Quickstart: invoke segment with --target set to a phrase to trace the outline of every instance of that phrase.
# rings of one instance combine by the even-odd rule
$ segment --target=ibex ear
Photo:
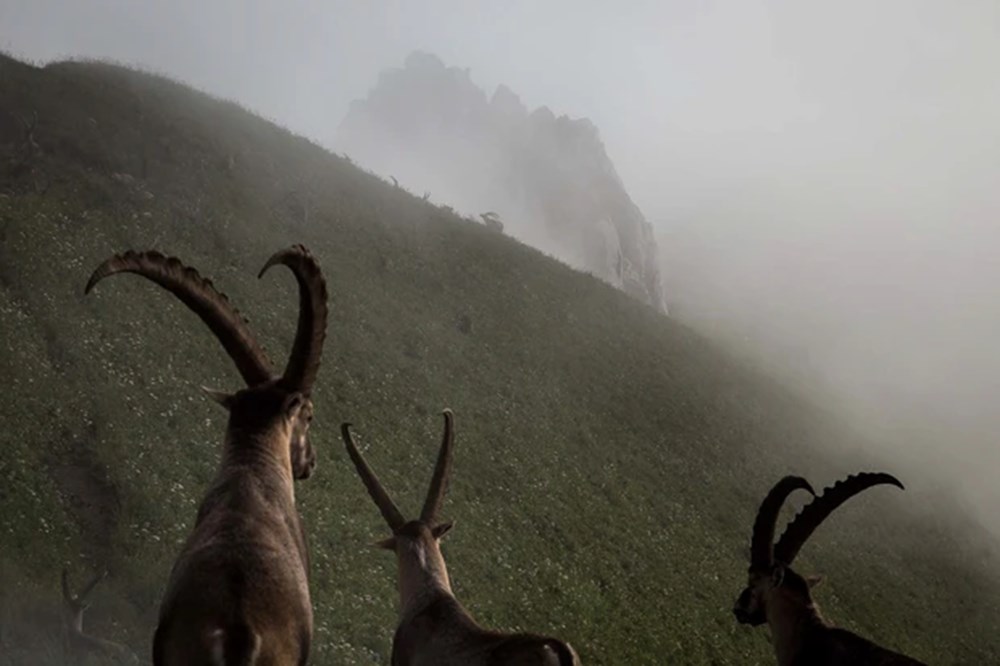
[[[379,548],[389,550],[396,550],[396,541],[395,537],[389,537],[389,538],[376,542],[374,545]]]
[[[810,589],[815,587],[821,584],[824,580],[824,576],[820,575],[811,575],[805,577],[807,584]]]
[[[782,585],[785,574],[785,567],[779,564],[773,566],[771,573],[771,581],[772,587],[779,587]]]
[[[453,526],[453,522],[450,521],[445,523],[440,524],[432,528],[432,534],[435,539],[439,539],[445,535]]]
[[[231,410],[234,402],[234,395],[221,391],[202,386],[201,389],[208,397],[228,410]]]
[[[290,419],[294,419],[305,404],[305,398],[302,393],[297,391],[289,394],[284,400],[283,409],[286,415]]]

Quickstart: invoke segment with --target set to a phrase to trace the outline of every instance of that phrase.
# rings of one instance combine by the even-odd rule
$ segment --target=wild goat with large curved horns
[[[277,375],[243,319],[222,294],[192,268],[156,252],[127,252],[109,259],[96,269],[87,285],[87,293],[106,276],[128,271],[146,277],[174,294],[207,324],[234,362],[248,387],[231,394],[209,392],[229,413],[221,465],[199,508],[194,528],[172,569],[153,643],[153,662],[155,666],[177,665],[194,666],[247,664],[288,665],[306,663],[314,625],[308,585],[308,556],[306,540],[295,503],[293,480],[309,478],[317,462],[307,435],[313,412],[310,395],[319,367],[327,320],[327,290],[319,265],[304,246],[295,246],[272,255],[258,275],[279,264],[289,267],[297,279],[300,297],[298,326],[289,360],[282,376]]]
[[[761,504],[753,528],[748,584],[735,603],[734,614],[740,623],[756,626],[768,623],[779,666],[831,666],[851,664],[857,666],[915,666],[921,662],[881,647],[849,631],[834,627],[824,619],[811,596],[811,588],[820,581],[818,577],[803,577],[791,569],[791,565],[803,544],[826,517],[851,497],[875,485],[890,484],[902,489],[903,485],[894,476],[884,473],[859,473],[837,483],[811,502],[789,523],[777,544],[773,543],[776,522],[783,503],[792,492],[800,488],[816,496],[809,483],[801,477],[787,475],[773,487]]]
[[[342,424],[342,434],[348,453],[368,491],[394,535],[378,544],[396,553],[399,573],[400,621],[394,637],[391,661],[392,666],[572,666],[580,664],[579,659],[569,644],[558,639],[530,634],[505,634],[481,628],[454,596],[439,541],[452,526],[451,522],[438,522],[438,515],[448,483],[453,449],[453,414],[445,409],[443,439],[426,499],[418,519],[407,521],[392,500],[352,440],[349,423]]]

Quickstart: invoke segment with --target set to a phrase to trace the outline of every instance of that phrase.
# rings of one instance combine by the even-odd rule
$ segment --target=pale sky
[[[995,480],[1000,469],[1000,343],[1000,2],[988,1],[663,0],[596,3],[580,1],[284,1],[0,0],[0,48],[39,61],[76,55],[112,58],[173,76],[210,92],[234,99],[322,143],[329,143],[351,100],[365,95],[382,68],[397,66],[415,48],[433,52],[449,65],[470,68],[473,81],[489,92],[504,82],[530,107],[547,104],[555,113],[590,117],[598,127],[627,188],[658,231],[672,312],[771,361],[783,374],[832,390],[846,414],[874,436],[906,430],[906,456],[964,480],[974,501],[1000,506]]]

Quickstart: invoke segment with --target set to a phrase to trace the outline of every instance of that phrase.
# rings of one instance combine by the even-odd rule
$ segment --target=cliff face
[[[579,268],[592,273],[661,311],[666,311],[652,228],[627,193],[602,144],[596,127],[589,120],[555,116],[546,106],[530,112],[510,89],[501,85],[490,98],[471,81],[468,70],[446,66],[434,55],[415,53],[408,57],[403,67],[384,71],[366,99],[355,101],[337,131],[335,146],[367,167],[392,178],[419,194],[426,193],[472,216],[489,211],[497,213],[507,232]]]

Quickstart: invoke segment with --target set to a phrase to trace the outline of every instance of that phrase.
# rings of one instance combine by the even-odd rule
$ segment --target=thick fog
[[[656,228],[672,315],[732,345],[838,410],[891,451],[947,480],[962,478],[967,497],[1000,530],[991,508],[1000,506],[1000,410],[995,407],[1000,390],[1000,223],[1000,3],[904,0],[827,2],[781,1],[583,3],[573,2],[180,2],[0,0],[0,49],[42,61],[68,56],[104,56],[165,73],[232,99],[328,145],[351,100],[364,97],[383,68],[399,66],[415,48],[435,53],[448,65],[470,68],[473,81],[489,92],[503,82],[528,105],[594,121],[628,191]]]

